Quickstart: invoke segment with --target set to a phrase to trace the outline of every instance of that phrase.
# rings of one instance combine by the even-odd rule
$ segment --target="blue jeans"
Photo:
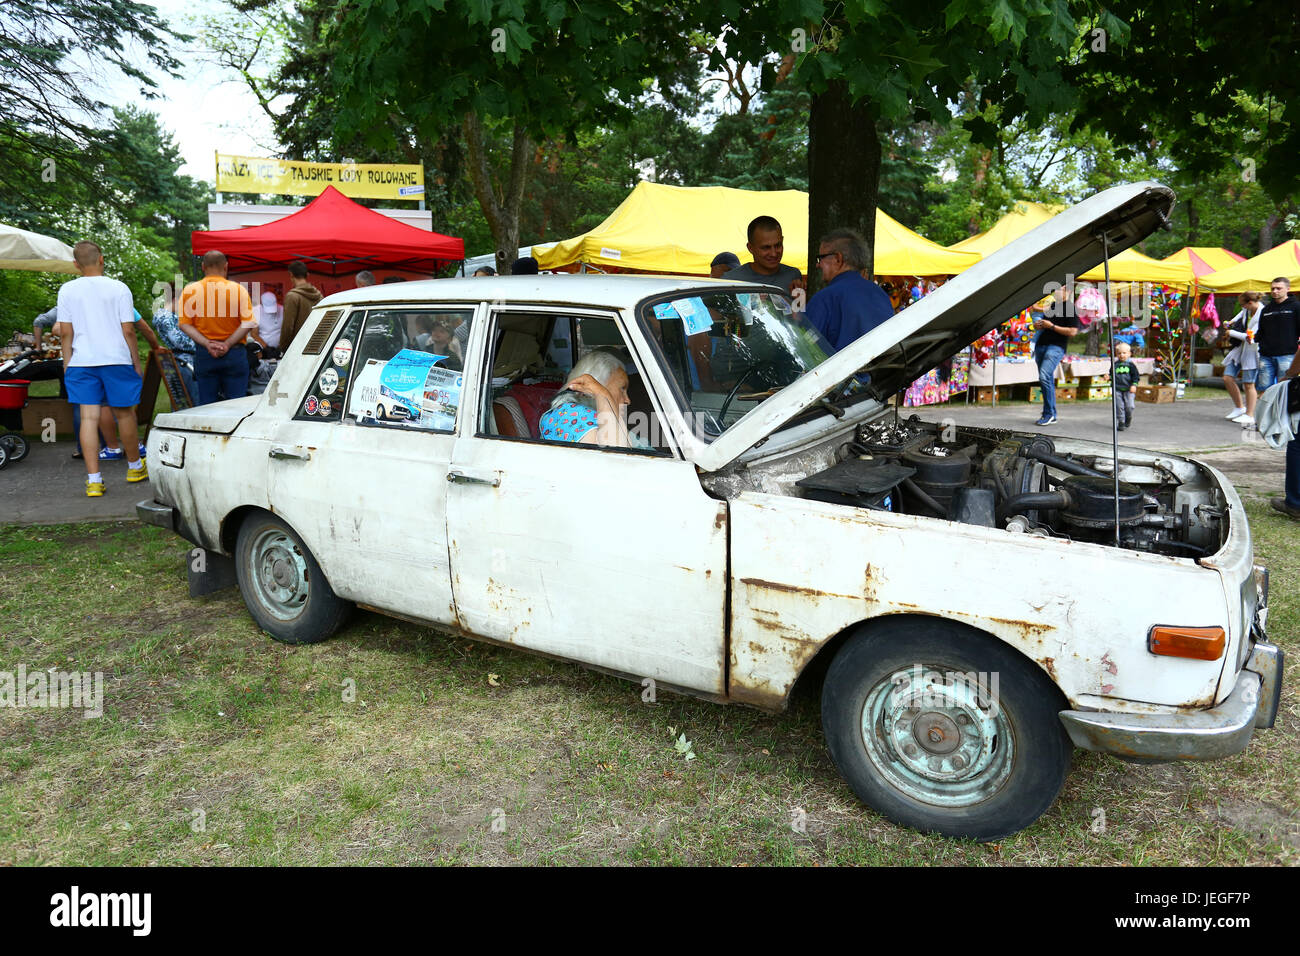
[[[197,404],[209,404],[220,400],[244,397],[247,393],[250,370],[246,349],[243,345],[235,345],[223,356],[214,359],[204,347],[197,349],[195,355],[195,382],[198,391]]]
[[[1300,437],[1288,442],[1285,454],[1285,501],[1291,507],[1300,509]]]
[[[1259,355],[1259,368],[1256,383],[1257,390],[1261,393],[1272,385],[1283,379],[1288,374],[1294,355],[1271,356]]]
[[[1055,388],[1055,373],[1065,354],[1065,349],[1058,345],[1049,345],[1045,347],[1036,345],[1034,355],[1039,371],[1039,378],[1043,399],[1043,416],[1056,417]]]

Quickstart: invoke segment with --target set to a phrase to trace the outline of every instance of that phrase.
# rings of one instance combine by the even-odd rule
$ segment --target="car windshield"
[[[805,321],[805,313],[793,311],[787,298],[775,290],[748,292],[729,290],[653,298],[642,304],[639,315],[649,337],[659,345],[667,371],[677,387],[678,399],[697,436],[710,442],[763,401],[824,361],[832,350],[822,335]],[[850,378],[834,395],[854,394],[864,389],[864,382]]]

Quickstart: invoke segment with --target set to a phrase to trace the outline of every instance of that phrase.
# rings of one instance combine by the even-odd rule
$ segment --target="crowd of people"
[[[136,429],[135,407],[141,398],[142,370],[135,335],[142,335],[153,349],[172,353],[193,405],[238,398],[267,383],[274,361],[288,348],[323,293],[310,282],[307,265],[299,260],[287,265],[289,288],[282,303],[268,290],[255,306],[245,285],[229,279],[226,255],[213,249],[201,258],[203,278],[184,287],[173,310],[158,310],[151,327],[134,308],[126,285],[104,275],[103,253],[94,242],[81,241],[73,249],[80,276],[60,287],[57,306],[35,318],[33,332],[38,342],[44,329],[53,327],[62,341],[65,392],[72,406],[79,445],[74,457],[85,458],[88,497],[105,493],[99,461],[126,458],[130,483],[148,479],[144,450]],[[1260,395],[1274,382],[1291,378],[1300,367],[1300,309],[1284,276],[1273,280],[1267,304],[1259,293],[1243,293],[1240,310],[1227,328],[1233,347],[1224,361],[1224,381],[1233,406],[1225,417],[1255,428]],[[891,318],[896,311],[889,294],[868,276],[869,252],[860,234],[842,227],[822,235],[814,262],[824,284],[804,305],[806,321],[821,334],[831,351],[839,351]],[[781,224],[771,216],[759,216],[748,224],[746,246],[752,260],[743,264],[732,252],[719,253],[710,264],[712,278],[772,285],[803,305],[807,284],[799,270],[783,262],[784,240]],[[1069,308],[1064,287],[1037,319],[1033,351],[1042,390],[1043,412],[1036,425],[1047,426],[1057,422],[1054,378],[1072,337],[1081,331],[1080,318],[1095,308],[1085,298],[1096,291],[1085,283],[1075,309]],[[1127,344],[1120,343],[1111,362],[1117,429],[1132,427],[1138,373]],[[463,359],[464,331],[434,325],[411,332],[432,347]],[[1289,442],[1287,492],[1273,507],[1300,519],[1300,452]],[[511,275],[537,275],[540,267],[533,257],[520,257],[511,265]],[[356,274],[357,288],[376,285],[376,276],[368,270]],[[497,274],[485,265],[474,272],[475,278]],[[404,281],[392,275],[384,283]]]

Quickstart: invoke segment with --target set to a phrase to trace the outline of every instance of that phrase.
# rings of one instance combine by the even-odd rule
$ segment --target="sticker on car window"
[[[661,321],[668,320],[678,320],[682,317],[670,302],[656,304],[653,308],[655,318]]]
[[[686,299],[676,300],[671,304],[684,320],[686,335],[693,335],[709,331],[713,324],[713,320],[701,297],[694,297]]]
[[[342,338],[337,341],[332,352],[333,364],[342,368],[346,368],[350,360],[353,348],[352,343],[348,338]]]
[[[327,369],[319,376],[319,391],[324,395],[331,395],[337,390],[339,383],[339,377],[336,370],[332,367]]]

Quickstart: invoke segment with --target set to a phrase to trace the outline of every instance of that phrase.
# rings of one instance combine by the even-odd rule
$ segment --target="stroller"
[[[39,355],[39,349],[30,349],[0,364],[0,428],[5,429],[0,435],[0,470],[25,458],[29,451],[29,443],[21,433],[22,423],[22,410],[27,404],[29,380],[18,378],[17,374],[31,364],[33,356]]]

